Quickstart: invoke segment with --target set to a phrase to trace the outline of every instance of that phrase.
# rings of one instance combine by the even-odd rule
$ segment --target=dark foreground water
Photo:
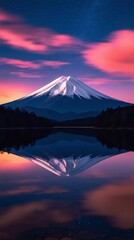
[[[17,131],[9,130],[0,132],[0,231],[0,240],[38,240],[73,240],[104,239],[119,240],[134,239],[134,140],[134,132],[130,131],[98,131],[83,129],[74,131],[70,130],[49,132],[36,130],[34,131],[25,130]]]

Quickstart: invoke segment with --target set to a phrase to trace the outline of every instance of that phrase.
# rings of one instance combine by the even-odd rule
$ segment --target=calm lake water
[[[85,129],[71,131],[66,129],[52,132],[34,132],[28,130],[14,131],[9,130],[0,132],[0,225],[0,240],[29,240],[73,240],[104,239],[119,240],[134,239],[134,140],[134,135],[132,131],[97,131]]]

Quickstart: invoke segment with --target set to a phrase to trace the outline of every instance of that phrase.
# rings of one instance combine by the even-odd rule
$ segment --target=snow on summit
[[[63,95],[64,96],[72,97],[75,95],[80,98],[84,98],[89,99],[91,98],[91,96],[95,97],[99,99],[104,98],[108,99],[109,97],[99,92],[92,88],[80,81],[70,76],[66,77],[67,76],[62,76],[58,78],[31,94],[28,96],[38,97],[47,94],[49,94],[49,96]]]

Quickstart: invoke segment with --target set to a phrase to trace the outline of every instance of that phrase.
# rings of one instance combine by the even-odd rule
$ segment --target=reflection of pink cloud
[[[24,168],[28,168],[28,167],[31,163],[27,160],[25,158],[9,153],[11,154],[9,154],[5,152],[0,152],[0,174],[4,172],[10,171],[10,172],[14,171],[18,171],[20,170],[24,171]],[[17,92],[17,89],[16,90]]]
[[[20,180],[19,183],[24,184],[12,189],[1,190],[0,192],[0,196],[11,196],[15,195],[15,196],[23,194],[27,195],[26,194],[36,193],[35,192],[40,195],[45,194],[60,194],[69,192],[69,190],[68,189],[57,186],[54,186],[46,188],[45,189],[36,185],[33,185],[33,183],[38,183],[39,181],[39,179],[28,179],[24,180]],[[30,185],[25,185],[25,184],[29,184]],[[17,182],[18,184],[18,181]]]
[[[109,217],[115,226],[121,228],[125,229],[134,228],[134,203],[133,205],[134,199],[134,180],[129,180],[131,181],[122,182],[115,185],[116,184],[110,184],[99,189],[95,190],[91,192],[87,192],[85,195],[84,203],[84,207],[86,210],[86,212],[91,214]]]
[[[86,63],[90,65],[90,64],[100,69],[109,73],[118,73],[129,76],[134,76],[134,43],[133,45],[134,39],[134,31],[126,30],[122,30],[124,31],[118,31],[112,34],[109,38],[107,42],[106,42],[91,44],[89,46],[86,50],[83,51],[83,56],[85,60]]]
[[[122,179],[122,176],[126,178],[128,178],[133,177],[134,169],[134,153],[132,152],[128,152],[119,154],[112,156],[109,158],[105,160],[104,160],[82,172],[77,176],[79,177],[91,179],[89,178],[102,178],[106,180],[106,181],[110,181],[107,179]],[[122,169],[121,170],[121,171],[118,170]],[[126,160],[127,158],[127,162]]]
[[[31,26],[26,24],[20,19],[16,18],[16,16],[1,12],[1,16],[0,20],[1,24],[0,33],[0,37],[1,41],[5,44],[7,44],[15,48],[25,49],[25,50],[42,53],[49,50],[50,47],[55,48],[63,48],[82,45],[81,44],[81,42],[77,40],[73,37],[68,35],[59,34],[55,32],[48,29],[36,27]],[[2,24],[4,20],[8,22],[3,24]]]
[[[39,187],[37,186],[22,186],[18,187],[19,188],[4,191],[0,191],[0,195],[3,196],[10,196],[24,194],[29,193],[27,194],[38,191],[39,189]]]
[[[66,206],[66,204],[58,199],[58,200],[54,201],[48,200],[37,201],[9,207],[6,212],[2,210],[0,221],[0,231],[4,236],[7,231],[10,233],[11,240],[18,236],[23,232],[27,230],[30,230],[39,228],[43,228],[49,225],[50,224],[58,224],[59,227],[61,223],[62,224],[67,223],[73,219],[74,219],[75,214],[75,210],[73,208]],[[13,230],[15,229],[16,231]]]
[[[4,214],[1,216],[0,221],[0,227],[3,227],[11,224],[12,223],[13,223],[21,219],[23,219],[30,215],[30,214],[34,214],[37,211],[41,211],[43,207],[43,203],[42,205],[40,201],[37,205],[37,203],[31,203],[24,205],[12,207]]]
[[[51,194],[64,193],[68,192],[70,190],[56,186],[52,186],[54,187],[51,187],[47,189],[42,190],[41,193],[42,194]]]
[[[28,179],[24,178],[26,179],[18,179],[15,181],[13,182],[16,182],[20,184],[32,184],[30,183],[34,184],[32,183],[37,183],[41,181],[40,179],[34,178],[26,178]]]

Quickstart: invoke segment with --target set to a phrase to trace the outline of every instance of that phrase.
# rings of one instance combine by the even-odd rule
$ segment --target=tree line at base
[[[60,126],[64,127],[71,126],[88,126],[104,128],[133,128],[134,126],[134,105],[130,105],[130,106],[123,107],[119,107],[115,109],[111,108],[109,108],[106,110],[101,112],[98,116],[78,119],[61,122],[53,121],[46,118],[37,116],[33,113],[30,113],[25,110],[21,110],[18,108],[14,109],[8,108],[6,108],[2,106],[0,108],[0,128],[33,128],[37,127],[38,128],[47,127]]]
[[[36,116],[34,113],[30,113],[24,110],[20,110],[19,108],[14,109],[8,108],[6,108],[2,106],[0,106],[0,128],[24,128],[41,127],[51,127],[52,125],[51,121],[46,118]]]
[[[109,108],[105,111],[102,111],[102,113],[96,117],[95,124],[98,127],[103,127],[120,128],[118,127],[122,128],[127,127],[125,128],[134,127],[134,105],[130,105],[132,106],[123,107],[119,107],[115,109]]]

